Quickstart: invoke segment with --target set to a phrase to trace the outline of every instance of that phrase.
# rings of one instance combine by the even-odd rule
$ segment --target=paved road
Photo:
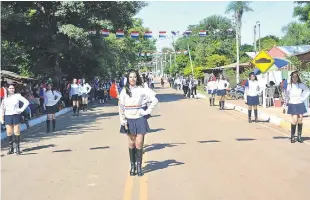
[[[61,130],[54,134],[44,134],[45,126],[34,127],[24,133],[22,148],[25,152],[20,156],[13,155],[7,156],[4,142],[1,153],[2,169],[2,198],[6,200],[89,200],[169,200],[173,199],[184,200],[203,200],[207,199],[238,200],[290,200],[294,199],[303,200],[310,200],[310,195],[308,191],[310,187],[310,147],[309,142],[302,144],[290,144],[287,137],[288,131],[275,128],[267,124],[248,124],[245,117],[233,111],[220,111],[215,108],[209,107],[205,100],[184,99],[182,95],[170,89],[157,89],[160,103],[149,121],[152,131],[145,140],[144,169],[146,173],[142,178],[128,176],[129,162],[126,137],[118,133],[119,125],[119,119],[117,109],[114,105],[96,107],[78,118],[67,115],[58,119],[58,126]]]

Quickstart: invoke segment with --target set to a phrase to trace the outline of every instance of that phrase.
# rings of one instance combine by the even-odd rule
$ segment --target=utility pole
[[[237,11],[235,14],[236,32],[236,50],[237,54],[236,57],[237,55],[236,71],[236,84],[240,83],[239,82],[239,31],[238,33],[239,26],[237,18]]]
[[[260,37],[261,38],[260,34],[261,36],[260,31],[260,22],[258,21],[257,20],[256,24],[258,27],[258,39],[259,37],[258,41],[259,45],[257,46],[259,47],[258,50],[260,53],[261,47]]]
[[[257,53],[257,49],[256,40],[256,25],[254,25],[254,43],[253,43],[255,54]]]
[[[187,43],[188,50],[190,61],[192,73],[192,76],[194,76],[194,72],[192,62],[190,51],[189,46]]]

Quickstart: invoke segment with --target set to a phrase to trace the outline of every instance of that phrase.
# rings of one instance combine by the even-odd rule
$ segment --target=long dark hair
[[[129,76],[131,73],[135,73],[137,78],[136,85],[137,86],[142,86],[142,80],[137,70],[131,69],[130,69],[127,74],[126,76],[127,80],[127,82],[125,86],[126,92],[127,95],[131,97],[132,95],[131,91],[129,86],[130,86],[129,80]]]
[[[47,89],[50,84],[51,88],[50,91],[52,91],[53,96],[54,94],[54,88],[52,84],[50,83],[48,83],[46,87],[46,92],[50,90]]]
[[[297,82],[298,84],[302,83],[302,82],[299,75],[298,71],[293,71],[295,72],[292,72],[290,76],[291,76],[290,80],[291,86],[293,82],[292,79],[293,75],[297,75],[298,79]]]
[[[255,79],[253,79],[257,81],[258,80],[256,74],[255,76],[254,72],[250,72],[252,73],[249,73],[249,80],[251,80],[251,76],[254,75]]]

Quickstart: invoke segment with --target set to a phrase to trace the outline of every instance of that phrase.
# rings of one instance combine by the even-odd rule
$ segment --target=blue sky
[[[150,28],[154,36],[158,36],[158,31],[167,31],[168,34],[173,30],[184,32],[187,28],[188,25],[198,24],[202,19],[215,14],[222,15],[232,19],[232,14],[225,15],[225,11],[229,2],[225,1],[216,2],[214,1],[179,1],[181,2],[173,1],[148,1],[149,5],[141,10],[137,17],[142,18],[145,26]],[[268,35],[275,35],[279,37],[283,36],[282,27],[293,21],[297,21],[297,19],[292,17],[294,5],[292,0],[283,2],[277,1],[256,1],[251,4],[251,6],[255,12],[249,12],[244,14],[242,28],[242,43],[253,44],[253,27],[257,21],[260,21],[261,27],[261,37]],[[171,39],[166,39],[164,40],[158,40],[157,45],[158,50],[164,47],[171,47]]]

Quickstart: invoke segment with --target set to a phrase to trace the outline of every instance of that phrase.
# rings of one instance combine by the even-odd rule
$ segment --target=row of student
[[[219,108],[220,110],[224,110],[225,106],[225,97],[227,92],[226,92],[229,87],[230,84],[229,83],[222,74],[216,79],[215,77],[211,76],[207,84],[208,95],[209,97],[210,106],[214,106],[215,99],[215,95],[219,96],[220,97],[219,104]]]

